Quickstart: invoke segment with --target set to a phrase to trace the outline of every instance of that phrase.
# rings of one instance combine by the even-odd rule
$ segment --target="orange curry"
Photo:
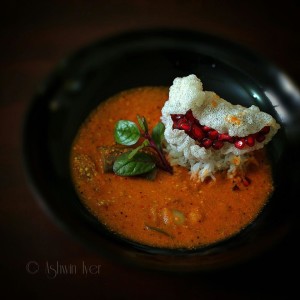
[[[80,198],[92,214],[112,232],[139,243],[156,247],[177,248],[194,248],[204,246],[227,238],[239,232],[256,218],[266,203],[273,189],[272,183],[271,168],[264,150],[256,151],[254,155],[254,163],[249,165],[246,175],[252,183],[247,187],[242,184],[240,178],[228,179],[225,172],[216,173],[216,180],[208,180],[202,183],[190,179],[189,170],[179,166],[175,166],[173,175],[163,171],[159,170],[154,181],[136,177],[123,177],[104,172],[99,149],[104,145],[109,146],[115,144],[113,132],[116,122],[122,119],[136,122],[136,115],[145,116],[151,130],[159,121],[161,114],[161,109],[168,96],[168,89],[164,87],[147,87],[129,90],[121,93],[100,104],[98,108],[92,113],[82,126],[73,144],[71,156],[71,168],[73,180]]]

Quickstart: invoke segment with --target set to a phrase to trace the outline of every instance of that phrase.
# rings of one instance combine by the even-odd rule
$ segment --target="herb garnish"
[[[144,174],[151,172],[158,166],[159,168],[172,174],[172,168],[164,156],[162,145],[164,138],[164,134],[165,126],[160,122],[153,128],[151,136],[150,135],[147,122],[144,117],[137,116],[139,127],[134,122],[126,120],[120,120],[115,124],[114,135],[115,141],[119,144],[126,146],[131,146],[135,145],[143,138],[143,142],[138,144],[140,145],[135,148],[130,150],[120,155],[115,161],[113,165],[113,170],[117,175],[124,176],[132,176]],[[148,152],[142,151],[141,150],[146,147],[151,148],[158,157],[159,164],[154,156]]]

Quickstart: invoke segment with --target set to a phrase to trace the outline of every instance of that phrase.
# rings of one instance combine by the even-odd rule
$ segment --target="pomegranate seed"
[[[200,145],[207,149],[212,146],[215,150],[219,150],[224,146],[224,142],[234,143],[235,147],[239,149],[243,149],[247,144],[250,148],[255,145],[255,140],[261,142],[265,140],[265,134],[270,133],[270,126],[266,126],[261,129],[258,133],[249,135],[245,138],[232,137],[227,133],[218,133],[218,131],[210,127],[205,125],[201,125],[199,121],[193,115],[192,110],[188,110],[185,114],[170,114],[173,121],[173,129],[183,130],[192,138],[200,142]]]
[[[217,150],[221,149],[224,145],[223,141],[217,140],[218,141],[214,141],[212,147],[216,150]]]
[[[172,128],[175,129],[180,129],[179,125],[181,121],[182,123],[182,120],[181,119],[177,119],[179,120],[173,121],[173,125]]]
[[[234,143],[234,144],[236,148],[241,149],[243,149],[245,145],[245,140],[246,139],[242,138],[238,140]]]
[[[179,128],[184,130],[185,131],[190,131],[191,130],[191,126],[188,122],[184,121],[185,122],[181,122],[179,125]]]
[[[207,149],[211,147],[212,143],[213,143],[212,140],[205,138],[201,141],[201,145],[205,148]]]
[[[246,144],[250,147],[254,146],[255,142],[255,137],[253,135],[249,135],[246,139]]]
[[[187,111],[185,115],[186,119],[192,121],[196,120],[195,119],[193,115],[192,110],[191,109]]]
[[[219,134],[218,131],[214,130],[212,130],[207,133],[207,134],[210,139],[215,140],[217,139]]]
[[[202,128],[203,131],[208,132],[211,130],[213,130],[209,127],[204,125]]]
[[[194,119],[193,123],[202,128],[202,126],[199,121],[198,119]]]
[[[185,116],[182,114],[171,114],[171,118],[173,122],[176,122]]]
[[[180,119],[179,119],[175,122],[173,122],[173,129],[181,129],[185,130],[184,128],[188,127],[185,125],[189,125],[188,121],[183,117]]]
[[[230,136],[228,134],[224,133],[221,134],[220,133],[218,139],[222,141],[226,141],[229,140]]]
[[[262,128],[259,132],[265,135],[269,133],[270,131],[270,126],[266,126]]]
[[[192,126],[192,130],[193,136],[196,138],[194,139],[201,140],[204,138],[204,134],[201,128],[195,124]]]
[[[218,140],[222,141],[226,141],[232,143],[234,142],[234,138],[229,135],[230,134],[224,133],[223,134],[219,134],[218,139]]]
[[[258,133],[256,136],[256,140],[259,142],[261,142],[265,140],[265,135],[261,133]]]

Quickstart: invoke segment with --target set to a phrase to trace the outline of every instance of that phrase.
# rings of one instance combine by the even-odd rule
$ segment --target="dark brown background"
[[[82,46],[101,38],[132,29],[151,28],[186,28],[210,33],[239,43],[256,51],[275,63],[289,74],[299,86],[300,81],[299,38],[299,16],[294,1],[284,1],[277,4],[270,1],[173,1],[169,0],[85,1],[11,1],[0,8],[0,121],[0,180],[1,198],[0,213],[1,235],[0,260],[1,294],[13,296],[21,295],[33,298],[79,298],[97,296],[102,299],[111,298],[134,298],[207,299],[254,299],[284,298],[295,286],[290,282],[282,280],[291,278],[289,271],[295,268],[298,261],[292,261],[279,251],[272,251],[261,259],[261,266],[257,269],[250,264],[242,266],[238,269],[215,274],[201,274],[190,276],[174,276],[130,269],[98,256],[74,240],[53,223],[38,205],[26,184],[21,163],[21,138],[22,122],[27,106],[40,83],[61,59]],[[56,278],[49,278],[45,272],[46,264],[77,265],[77,274],[69,275],[58,274]],[[83,260],[87,266],[101,265],[99,274],[82,275],[81,268]],[[26,270],[26,264],[31,261],[36,261],[40,267],[38,274],[29,274]]]

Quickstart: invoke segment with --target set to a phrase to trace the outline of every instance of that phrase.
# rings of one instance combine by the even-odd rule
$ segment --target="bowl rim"
[[[146,39],[150,37],[156,36],[160,38],[164,38],[168,37],[176,40],[176,37],[181,36],[190,39],[203,39],[206,41],[215,41],[222,44],[224,47],[228,47],[233,50],[241,53],[247,57],[255,60],[267,68],[271,68],[281,75],[282,71],[261,56],[239,44],[213,35],[197,31],[182,29],[150,29],[148,30],[140,30],[125,32],[104,38],[84,46],[69,56],[59,64],[55,68],[41,84],[36,94],[33,98],[25,113],[23,121],[22,144],[22,158],[23,168],[27,182],[35,198],[38,202],[42,209],[59,227],[64,229],[65,232],[71,233],[72,236],[80,240],[83,244],[87,244],[87,240],[78,234],[61,218],[46,199],[34,178],[32,167],[30,162],[28,159],[28,151],[30,151],[28,143],[28,130],[30,130],[30,117],[32,112],[35,108],[36,104],[47,90],[55,88],[55,78],[60,69],[66,67],[71,62],[78,57],[85,54],[88,50],[96,45],[119,42],[127,42],[131,39],[137,38]],[[174,253],[175,256],[199,254],[199,249],[203,253],[211,247],[216,250],[215,246],[224,242],[221,241],[211,245],[206,250],[206,247],[194,250]],[[110,257],[111,253],[102,249],[105,255]],[[241,231],[247,230],[248,226]],[[120,260],[124,263],[124,258]],[[157,254],[161,255],[160,250]],[[235,237],[236,235],[230,238],[230,239]]]

